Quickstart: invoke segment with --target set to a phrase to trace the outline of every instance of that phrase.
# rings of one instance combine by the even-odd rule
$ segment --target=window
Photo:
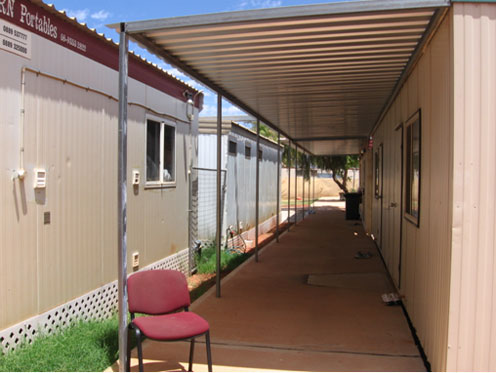
[[[405,164],[405,214],[406,218],[418,226],[419,224],[420,200],[420,176],[421,144],[420,111],[417,111],[408,121],[406,125],[405,138]]]
[[[228,152],[233,155],[236,155],[237,153],[237,143],[233,140],[229,140],[228,145]]]
[[[374,171],[375,197],[377,198],[381,198],[382,196],[382,168],[383,148],[383,144],[380,144],[375,153],[374,160],[374,166],[375,164]]]
[[[166,123],[148,119],[147,121],[146,164],[146,179],[147,183],[160,184],[175,182],[175,126]]]
[[[251,156],[251,146],[248,144],[246,144],[245,147],[245,156],[246,158],[250,158]]]
[[[258,160],[261,161],[262,161],[263,157],[263,152],[261,148],[260,148],[258,152]]]

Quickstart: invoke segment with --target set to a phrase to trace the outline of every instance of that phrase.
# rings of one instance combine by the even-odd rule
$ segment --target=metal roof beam
[[[408,57],[402,57],[393,56],[389,57],[377,58],[370,59],[348,60],[334,60],[302,61],[294,60],[294,63],[289,62],[281,63],[266,63],[246,64],[239,66],[226,66],[224,65],[212,68],[205,68],[204,71],[214,72],[219,71],[239,71],[237,70],[246,71],[263,71],[263,72],[280,70],[285,67],[297,68],[320,67],[334,67],[357,66],[375,65],[379,63],[399,63],[406,64],[408,61]]]
[[[272,56],[292,54],[319,53],[346,53],[350,52],[354,53],[366,51],[374,51],[386,48],[390,49],[407,48],[414,50],[417,44],[414,40],[409,42],[401,41],[393,43],[382,41],[351,43],[336,45],[334,44],[329,46],[323,45],[317,46],[304,46],[294,50],[290,50],[287,48],[272,48],[269,55],[267,50],[259,50],[259,51],[251,49],[236,50],[224,51],[210,50],[197,52],[196,50],[186,51],[182,53],[182,56],[187,57],[193,56],[197,61],[216,57],[220,58],[227,56],[230,58],[235,57],[258,56]]]
[[[405,47],[407,48],[401,48],[385,50],[378,50],[352,53],[330,53],[326,52],[314,53],[295,53],[282,55],[262,56],[256,57],[242,56],[234,58],[216,58],[212,57],[208,58],[203,58],[202,66],[229,65],[234,65],[238,66],[255,64],[287,62],[297,60],[295,61],[316,60],[326,59],[333,60],[345,60],[350,59],[357,60],[370,58],[401,57],[409,58],[414,48]]]
[[[422,34],[416,35],[395,35],[387,37],[382,37],[375,35],[344,38],[333,38],[329,37],[324,40],[312,41],[306,42],[302,41],[298,42],[290,41],[283,43],[280,42],[256,43],[252,46],[243,45],[238,43],[226,46],[216,48],[199,46],[194,48],[175,48],[170,50],[174,53],[179,52],[183,49],[186,57],[207,51],[214,50],[219,53],[227,53],[243,51],[246,52],[248,51],[253,52],[262,51],[269,55],[276,51],[286,51],[289,49],[301,50],[318,47],[319,48],[329,48],[345,46],[349,47],[359,45],[369,46],[375,44],[387,43],[389,46],[393,40],[398,45],[407,45],[412,42],[416,45],[421,38]],[[167,48],[167,45],[157,44],[158,46]]]
[[[308,137],[296,138],[293,140],[298,141],[327,141],[346,140],[360,140],[365,139],[368,137],[366,136],[325,136],[323,137]]]
[[[288,31],[287,22],[275,21],[270,25],[264,23],[262,27],[254,23],[247,26],[241,30],[237,30],[236,34],[227,28],[216,27],[214,31],[205,31],[204,29],[188,28],[183,29],[172,32],[165,30],[160,30],[152,32],[146,32],[146,36],[158,40],[174,38],[174,43],[180,42],[217,40],[216,41],[239,39],[243,40],[248,38],[255,39],[266,38],[270,32],[270,37],[290,36],[317,35],[323,33],[354,32],[374,32],[383,31],[391,29],[406,30],[416,29],[420,27],[424,29],[429,20],[432,16],[432,9],[421,14],[407,13],[391,14],[390,17],[394,14],[394,18],[388,19],[384,18],[378,19],[365,19],[365,17],[356,17],[352,20],[337,16],[331,19],[327,16],[322,18],[322,22],[317,22],[314,18],[312,23],[304,22],[296,20],[292,22],[290,30]]]
[[[286,45],[299,42],[303,40],[305,44],[313,44],[319,42],[341,41],[341,40],[382,39],[386,40],[410,37],[420,37],[423,33],[417,29],[401,30],[395,30],[392,28],[385,31],[378,32],[376,31],[367,31],[357,30],[344,33],[335,33],[338,35],[331,35],[328,33],[321,33],[313,35],[302,35],[294,36],[284,35],[277,37],[241,38],[231,38],[230,40],[216,41],[212,39],[208,41],[200,40],[195,40],[179,42],[178,41],[172,42],[168,41],[166,37],[154,39],[158,45],[164,44],[175,51],[194,48],[200,50],[206,50],[219,47],[240,46],[247,47],[251,45],[263,46]],[[421,29],[425,29],[426,22]]]
[[[446,7],[450,5],[450,0],[363,0],[358,1],[308,5],[241,11],[208,14],[202,15],[169,18],[130,22],[126,23],[127,30],[130,34],[150,31],[152,30],[206,25],[224,23],[259,21],[277,19],[319,16],[358,13],[375,12],[384,11]]]

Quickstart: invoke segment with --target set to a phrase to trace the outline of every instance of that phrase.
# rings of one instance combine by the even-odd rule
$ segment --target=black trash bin
[[[361,202],[362,193],[347,193],[345,194],[346,206],[346,220],[356,220],[360,219],[359,206]]]

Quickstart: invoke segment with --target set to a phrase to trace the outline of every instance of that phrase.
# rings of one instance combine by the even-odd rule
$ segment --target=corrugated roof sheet
[[[78,28],[89,34],[96,39],[98,39],[106,43],[111,47],[118,47],[118,43],[115,43],[112,38],[108,37],[103,33],[99,33],[95,28],[91,28],[85,23],[79,22],[76,17],[71,17],[67,14],[65,10],[58,10],[54,4],[48,3],[42,0],[30,0],[35,4],[41,7],[49,12],[55,16],[63,19]],[[199,91],[194,87],[170,73],[154,63],[148,60],[144,57],[132,51],[129,52],[143,61],[142,62],[147,64],[160,71],[165,75],[166,75],[194,91],[195,92]]]
[[[130,36],[152,52],[162,56],[181,69],[218,92],[251,115],[258,117],[264,122],[281,130],[283,134],[315,154],[344,153],[357,153],[387,104],[413,56],[439,14],[439,9],[450,5],[448,0],[406,0],[386,1],[368,0],[249,11],[233,12],[126,23],[126,29]]]

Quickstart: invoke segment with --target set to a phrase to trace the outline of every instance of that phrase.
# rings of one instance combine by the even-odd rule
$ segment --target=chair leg
[[[130,372],[131,368],[131,328],[132,327],[128,326],[127,341],[127,353],[125,359],[126,359],[125,364],[127,373],[128,372]]]
[[[193,338],[190,343],[190,349],[189,364],[188,371],[191,372],[193,371],[193,359],[194,353],[195,339]]]
[[[143,360],[142,343],[141,333],[139,329],[136,326],[136,337],[138,356],[139,366],[139,370],[140,372],[144,372]]]
[[[212,372],[212,362],[211,353],[210,338],[209,331],[207,331],[205,335],[206,341],[207,358],[208,368],[208,372]]]

